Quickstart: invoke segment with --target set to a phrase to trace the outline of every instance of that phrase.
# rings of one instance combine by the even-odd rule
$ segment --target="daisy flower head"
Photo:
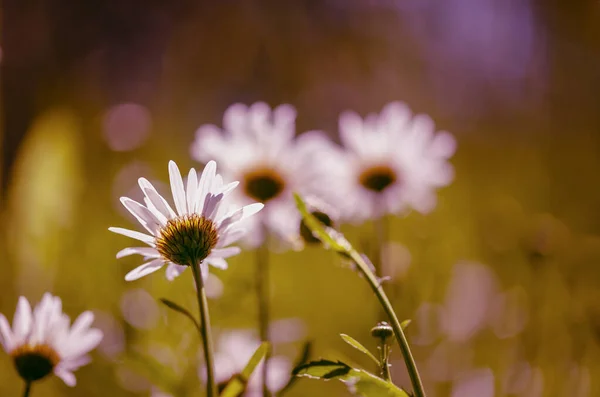
[[[435,125],[429,116],[422,114],[414,116],[405,103],[393,102],[384,107],[380,114],[370,114],[364,119],[355,113],[348,111],[341,114],[339,121],[340,139],[346,154],[346,183],[347,200],[344,208],[349,211],[348,217],[352,220],[362,221],[400,212],[411,208],[421,213],[429,213],[436,205],[435,189],[450,184],[454,176],[453,168],[447,161],[455,152],[456,144],[452,135],[446,132],[435,132]]]
[[[261,343],[258,337],[250,330],[231,330],[221,333],[217,342],[215,353],[215,368],[216,372],[215,377],[218,384],[219,390],[223,390],[230,380],[240,374],[254,353]],[[267,377],[267,388],[272,394],[276,394],[286,385],[289,380],[292,367],[290,360],[284,356],[276,356],[269,358],[269,363]],[[263,395],[262,374],[263,371],[264,359],[255,369],[248,382],[244,396],[249,397],[259,397]],[[201,367],[200,376],[204,380],[206,376],[206,369]]]
[[[11,330],[8,320],[4,315],[0,313],[0,342],[5,351],[11,356],[18,373],[25,382],[30,383],[41,379],[52,373],[59,377],[69,386],[75,386],[76,380],[73,371],[90,362],[90,358],[87,354],[99,344],[103,336],[101,330],[90,327],[94,319],[93,313],[89,311],[82,313],[71,326],[69,317],[62,312],[62,303],[60,298],[46,293],[39,304],[32,310],[29,301],[24,297],[20,296],[15,313]]]
[[[190,169],[185,186],[176,162],[170,161],[169,166],[170,183],[175,207],[175,211],[146,178],[139,178],[139,185],[144,195],[144,205],[126,197],[122,197],[121,202],[145,229],[146,233],[115,227],[108,228],[110,231],[130,237],[145,243],[147,247],[134,247],[126,248],[117,253],[117,258],[135,254],[142,255],[147,262],[129,272],[124,278],[128,281],[135,280],[154,272],[167,264],[166,276],[170,281],[180,274],[188,266],[201,266],[203,278],[208,276],[208,264],[221,269],[227,269],[226,258],[240,253],[239,247],[229,246],[243,236],[245,230],[240,227],[240,222],[261,210],[264,204],[258,203],[232,208],[223,203],[223,199],[235,189],[239,182],[224,184],[221,176],[216,173],[216,164],[213,160],[207,164],[199,177],[194,168]]]
[[[246,244],[255,247],[263,243],[265,236],[265,229],[278,237],[280,242],[289,243],[299,243],[298,226],[300,222],[300,216],[296,208],[292,193],[309,194],[323,196],[332,191],[335,181],[334,174],[326,171],[332,162],[329,150],[333,145],[321,131],[308,131],[295,138],[295,128],[296,110],[290,105],[281,105],[271,109],[266,103],[258,102],[248,107],[242,104],[235,104],[229,107],[224,114],[222,129],[214,125],[203,125],[196,131],[196,138],[192,146],[192,157],[201,162],[217,160],[223,168],[223,175],[226,180],[239,180],[242,188],[231,194],[231,201],[242,204],[256,201],[265,203],[265,209],[260,217],[255,217],[245,222],[250,231],[244,240]]]

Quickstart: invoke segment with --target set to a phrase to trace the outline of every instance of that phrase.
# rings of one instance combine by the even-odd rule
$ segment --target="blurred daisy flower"
[[[90,358],[87,354],[99,344],[103,336],[101,330],[90,327],[94,319],[93,313],[89,311],[82,313],[71,326],[69,317],[62,312],[62,303],[59,297],[46,293],[33,311],[28,300],[24,297],[19,298],[11,329],[7,319],[4,315],[0,314],[0,342],[5,351],[10,355],[19,374],[25,382],[30,383],[41,379],[52,373],[59,377],[69,386],[75,386],[76,380],[73,371],[90,362]]]
[[[250,231],[243,240],[252,247],[259,246],[265,239],[264,229],[274,234],[280,242],[300,244],[299,233],[300,216],[296,208],[292,193],[297,192],[303,195],[311,194],[326,200],[328,195],[335,192],[335,172],[330,172],[339,166],[329,149],[334,145],[321,131],[308,131],[295,138],[295,126],[296,110],[290,105],[280,105],[272,110],[267,104],[260,102],[248,107],[242,104],[234,104],[227,109],[223,118],[223,130],[214,125],[203,125],[196,131],[196,139],[192,146],[192,157],[201,162],[216,160],[223,168],[223,175],[226,180],[240,180],[242,188],[232,194],[230,199],[241,205],[256,201],[265,203],[265,209],[260,217],[254,217],[245,222]]]
[[[231,379],[240,374],[254,353],[261,343],[258,337],[250,330],[232,330],[221,333],[216,345],[215,358],[215,377],[221,391]],[[274,356],[269,359],[267,378],[267,384],[269,391],[273,394],[277,393],[288,383],[292,368],[290,360],[283,356]],[[263,395],[262,375],[263,360],[255,369],[248,382],[244,396],[249,397],[259,397]],[[202,367],[200,373],[202,379],[205,379],[206,369]]]
[[[411,208],[423,213],[431,211],[436,205],[435,189],[450,184],[454,175],[452,166],[446,161],[455,153],[456,144],[453,136],[446,132],[435,133],[434,124],[430,117],[423,115],[413,116],[410,110],[404,103],[392,102],[384,107],[380,114],[371,114],[363,119],[355,113],[348,111],[341,114],[339,121],[340,139],[345,149],[346,157],[346,191],[344,208],[349,220],[361,221],[380,217],[386,214],[393,214]]]
[[[227,268],[226,258],[238,254],[241,249],[229,246],[244,235],[244,229],[240,228],[239,222],[263,209],[263,204],[257,203],[231,209],[222,204],[225,196],[235,189],[239,182],[224,184],[220,175],[216,174],[216,163],[212,161],[208,163],[199,178],[195,170],[190,168],[187,180],[187,186],[184,185],[180,172],[175,162],[171,161],[169,165],[170,182],[176,213],[146,178],[139,178],[139,185],[144,195],[145,206],[127,197],[120,198],[123,204],[148,232],[144,233],[116,227],[109,228],[110,231],[130,237],[145,243],[149,247],[136,247],[126,248],[117,253],[117,258],[135,254],[142,255],[147,262],[131,271],[124,277],[128,281],[136,280],[155,271],[168,264],[166,272],[167,279],[172,280],[190,265],[200,264],[204,279],[208,274],[208,265],[223,269]]]

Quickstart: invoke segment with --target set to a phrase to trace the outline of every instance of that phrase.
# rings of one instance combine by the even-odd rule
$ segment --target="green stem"
[[[202,341],[207,374],[207,382],[206,386],[207,390],[207,397],[217,397],[218,393],[215,381],[214,368],[213,345],[209,316],[208,303],[200,266],[200,264],[191,265],[195,282],[197,293],[197,297],[199,308],[201,324],[200,333]]]
[[[269,266],[268,237],[268,231],[263,224],[264,242],[257,250],[256,263],[256,284],[258,300],[258,311],[259,335],[262,342],[269,342],[269,334],[268,330],[269,324]],[[269,358],[270,358],[270,348],[265,356],[262,371],[263,397],[269,397],[269,392],[267,383]]]
[[[26,381],[25,384],[25,388],[23,393],[23,397],[29,397],[31,389],[32,382],[28,381]]]
[[[426,397],[425,392],[412,354],[407,340],[400,323],[387,296],[384,291],[378,279],[372,272],[367,264],[361,256],[355,249],[350,249],[348,253],[353,261],[356,263],[359,270],[367,280],[378,299],[384,310],[388,316],[396,338],[400,347],[411,381],[415,395],[415,397]]]
[[[375,255],[374,261],[375,273],[379,278],[384,276],[383,272],[387,264],[383,262],[385,261],[385,254],[386,244],[388,241],[388,228],[387,221],[385,215],[382,216],[374,220],[374,233],[376,241],[374,245],[376,250]]]
[[[389,368],[389,348],[386,342],[386,338],[382,338],[380,346],[381,356],[381,368],[382,378],[387,381],[391,382],[391,374]]]

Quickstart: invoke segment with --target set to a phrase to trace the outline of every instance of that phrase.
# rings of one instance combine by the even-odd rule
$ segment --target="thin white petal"
[[[219,248],[227,246],[239,240],[247,231],[244,229],[235,228],[237,229],[227,231],[224,235],[220,237],[217,243],[217,248]]]
[[[148,258],[160,258],[160,255],[156,249],[151,247],[128,247],[123,249],[117,253],[116,258],[119,259],[131,255],[138,254]]]
[[[187,266],[178,265],[173,263],[170,263],[167,267],[166,274],[166,278],[170,281],[177,277],[185,270]]]
[[[13,333],[15,340],[22,341],[30,334],[32,327],[32,310],[30,305],[28,301],[25,297],[21,296],[18,301],[17,308],[13,320]]]
[[[138,181],[140,187],[145,195],[152,203],[159,212],[164,215],[165,218],[170,219],[176,217],[175,213],[166,200],[158,193],[154,187],[148,180],[144,178],[140,178]]]
[[[14,347],[13,335],[9,325],[8,321],[4,315],[0,313],[0,342],[7,353],[11,351]]]
[[[94,314],[90,311],[85,311],[79,315],[73,324],[70,331],[71,335],[75,335],[85,330],[90,327],[94,319]]]
[[[217,268],[225,270],[228,266],[226,260],[220,257],[215,257],[209,256],[205,261],[209,264]]]
[[[169,175],[171,187],[173,198],[177,212],[181,216],[187,214],[186,197],[182,178],[179,169],[174,161],[169,161]]]
[[[239,247],[233,246],[235,247],[217,248],[213,249],[211,252],[210,256],[213,257],[218,257],[225,258],[237,255],[242,251]]]
[[[209,192],[216,174],[216,161],[209,161],[206,165],[200,177],[196,199],[194,212],[198,213],[202,213],[206,196]]]
[[[255,203],[253,204],[247,205],[243,207],[243,214],[242,219],[245,219],[259,212],[264,208],[264,204],[260,203]]]
[[[139,203],[127,197],[121,197],[120,200],[125,207],[150,233],[154,234],[161,228],[161,224],[154,214],[150,210]]]
[[[127,281],[131,281],[136,280],[144,276],[154,272],[161,268],[164,264],[164,261],[161,259],[155,259],[136,268],[126,274],[125,279]]]
[[[63,380],[63,381],[67,386],[74,387],[76,384],[76,379],[73,373],[69,371],[63,369],[59,367],[55,367],[54,374],[58,377]]]
[[[109,227],[109,231],[129,237],[141,241],[150,245],[154,245],[154,237],[146,234],[118,227]]]
[[[186,196],[187,195],[186,201],[189,214],[194,213],[195,209],[195,202],[197,193],[198,182],[198,178],[195,169],[191,168],[188,175],[187,184]]]
[[[221,193],[215,195],[211,194],[207,195],[206,198],[201,215],[207,218],[212,219],[213,214],[214,214],[223,198],[223,194]]]
[[[66,358],[71,358],[76,359],[77,357],[85,354],[92,350],[99,344],[103,337],[103,333],[98,329],[94,328],[92,329],[88,329],[83,335],[79,335],[76,340],[76,344],[71,344],[67,350],[63,352]]]

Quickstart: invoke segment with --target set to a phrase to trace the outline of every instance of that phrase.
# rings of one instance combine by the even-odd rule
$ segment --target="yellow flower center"
[[[10,353],[13,359],[14,364],[19,374],[25,381],[32,382],[43,378],[51,373],[60,360],[58,353],[51,347],[45,344],[31,346],[29,345],[23,345],[16,348]]]
[[[243,178],[243,187],[246,194],[257,201],[264,203],[276,197],[283,192],[285,185],[285,179],[278,173],[271,168],[263,167],[247,172]]]
[[[156,248],[163,258],[178,265],[196,265],[200,263],[209,256],[212,250],[216,246],[218,239],[218,234],[217,229],[213,221],[197,214],[192,214],[179,217],[169,220],[165,226],[160,230],[159,235],[155,240]]]
[[[361,185],[370,190],[380,193],[397,181],[398,178],[396,172],[390,167],[386,165],[377,165],[364,170],[359,176],[359,181]]]

